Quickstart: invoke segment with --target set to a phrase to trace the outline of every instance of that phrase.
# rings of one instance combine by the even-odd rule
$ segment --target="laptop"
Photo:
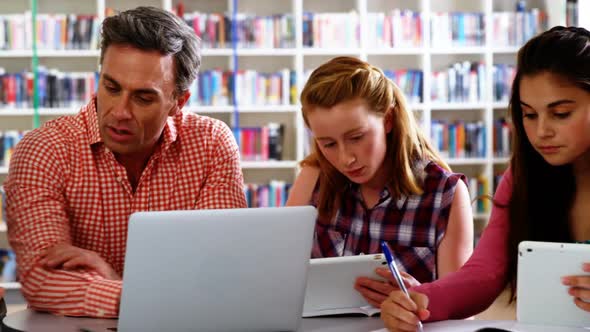
[[[130,216],[118,331],[296,331],[300,324],[317,210],[310,206],[295,207],[149,212],[138,212]]]
[[[590,327],[590,315],[575,305],[573,297],[568,294],[568,286],[561,284],[561,277],[569,275],[590,275],[590,273],[582,271],[582,264],[590,262],[590,245],[586,244],[524,241],[519,244],[517,283],[517,319],[519,323],[541,325],[554,325],[564,327]]]

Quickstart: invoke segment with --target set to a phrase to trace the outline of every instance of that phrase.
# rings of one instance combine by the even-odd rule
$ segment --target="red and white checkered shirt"
[[[27,134],[17,146],[11,161],[9,173],[6,181],[8,238],[16,254],[23,294],[32,308],[64,315],[102,317],[118,317],[122,281],[106,280],[93,271],[48,270],[38,264],[41,252],[59,243],[66,243],[96,252],[122,276],[123,271],[129,215],[138,211],[232,208],[246,208],[238,148],[230,129],[221,121],[184,112],[168,119],[159,148],[149,160],[134,193],[124,167],[116,161],[114,154],[103,144],[99,132],[94,99],[76,115],[48,122],[42,127]]]

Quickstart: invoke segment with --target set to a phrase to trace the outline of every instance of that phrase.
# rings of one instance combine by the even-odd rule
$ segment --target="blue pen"
[[[391,252],[388,245],[384,240],[381,243],[382,250],[388,264],[389,268],[397,283],[400,289],[405,293],[408,298],[410,298],[408,291],[398,270],[392,253]],[[423,324],[419,321],[418,323],[419,331],[423,331]]]

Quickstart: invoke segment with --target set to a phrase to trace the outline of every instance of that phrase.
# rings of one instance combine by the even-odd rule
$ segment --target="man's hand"
[[[383,281],[365,277],[361,277],[357,278],[354,287],[367,301],[370,304],[375,307],[380,308],[382,302],[386,300],[392,291],[400,290],[395,279],[388,268],[377,268],[374,272],[388,281]],[[416,287],[421,284],[409,274],[405,272],[400,272],[406,288]]]
[[[103,277],[110,280],[121,280],[121,278],[110,265],[95,252],[73,246],[73,245],[62,243],[54,246],[46,250],[41,256],[40,264],[46,268],[56,269],[61,268],[65,270],[80,269],[86,269],[95,271]]]

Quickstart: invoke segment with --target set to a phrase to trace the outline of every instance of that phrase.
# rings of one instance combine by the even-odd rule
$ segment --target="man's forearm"
[[[111,318],[118,317],[119,305],[122,287],[122,281],[109,280],[102,278],[95,272],[79,272],[60,270],[49,270],[39,267],[34,267],[22,281],[23,286],[22,291],[30,306],[36,310],[45,311],[61,315]]]

